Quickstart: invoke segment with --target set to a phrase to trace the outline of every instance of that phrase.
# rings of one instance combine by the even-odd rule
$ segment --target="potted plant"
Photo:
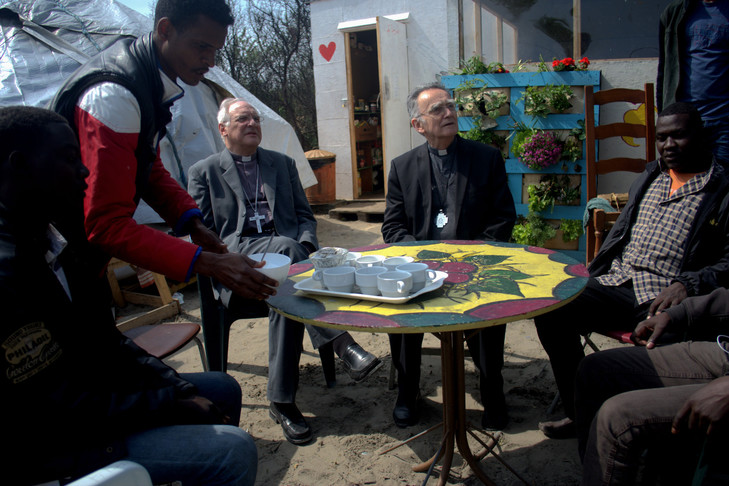
[[[524,101],[525,105],[524,113],[528,115],[543,118],[552,113],[561,113],[568,109],[572,106],[569,100],[574,96],[571,86],[558,84],[559,85],[550,84],[543,86],[527,86],[522,96],[518,101]]]
[[[540,170],[551,166],[557,163],[561,158],[563,145],[551,131],[538,131],[533,134],[521,145],[520,150],[521,154],[519,158],[524,165],[533,170]]]
[[[474,119],[474,126],[468,131],[461,134],[463,138],[480,142],[492,146],[501,152],[504,159],[508,158],[508,150],[506,150],[506,146],[507,136],[500,135],[493,130],[482,125],[482,118],[478,117]]]
[[[572,187],[572,181],[568,175],[547,174],[543,176],[538,184],[528,185],[528,208],[530,212],[541,212],[548,209],[553,210],[555,204],[568,205],[574,204],[580,197],[580,186]]]

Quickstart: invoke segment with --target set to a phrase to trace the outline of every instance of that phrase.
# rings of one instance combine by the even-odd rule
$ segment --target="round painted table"
[[[430,268],[449,273],[440,289],[423,294],[404,303],[396,304],[312,294],[295,289],[294,284],[312,276],[314,268],[308,260],[292,265],[288,279],[278,290],[277,295],[268,299],[268,305],[277,312],[300,322],[351,331],[398,333],[433,333],[441,340],[444,432],[441,450],[428,462],[413,469],[422,470],[443,456],[440,484],[445,484],[450,470],[455,445],[476,476],[485,484],[493,484],[480,467],[466,440],[468,432],[488,449],[487,445],[471,432],[476,429],[465,422],[465,402],[463,332],[530,318],[557,308],[576,298],[586,285],[588,274],[585,266],[561,253],[537,247],[495,242],[451,241],[426,241],[379,245],[353,249],[363,254],[379,254],[387,256],[407,255],[428,264]]]

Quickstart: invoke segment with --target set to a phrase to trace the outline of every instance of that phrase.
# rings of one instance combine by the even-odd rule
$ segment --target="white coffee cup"
[[[413,262],[397,266],[395,270],[409,272],[412,276],[412,292],[416,292],[419,291],[425,287],[427,281],[433,281],[436,277],[435,271],[430,269],[427,264],[418,262]]]
[[[383,265],[390,271],[395,271],[399,265],[410,263],[414,261],[414,258],[409,256],[399,256],[395,257],[391,257],[387,258],[383,261]]]
[[[360,256],[361,258],[362,254],[358,252],[348,252],[346,256],[345,263],[347,265],[351,266],[356,267],[356,261]]]
[[[325,287],[330,291],[344,293],[351,293],[353,289],[355,281],[355,268],[348,266],[340,266],[322,270],[322,279]]]
[[[377,275],[378,288],[384,297],[401,297],[406,296],[409,294],[412,287],[412,276],[409,272],[401,271],[387,271]]]
[[[387,258],[383,255],[371,254],[369,255],[364,255],[360,257],[355,260],[357,268],[361,268],[375,266],[382,266],[382,262]]]
[[[264,267],[256,268],[256,270],[277,281],[281,285],[287,278],[291,263],[291,258],[283,254],[271,253],[266,253],[264,260],[266,262]],[[263,253],[255,253],[255,254],[246,255],[253,260],[260,261],[264,255]]]
[[[378,288],[377,275],[387,271],[386,267],[376,266],[369,267],[358,268],[355,272],[355,281],[357,286],[359,287],[362,294],[371,295],[380,295],[380,292]]]

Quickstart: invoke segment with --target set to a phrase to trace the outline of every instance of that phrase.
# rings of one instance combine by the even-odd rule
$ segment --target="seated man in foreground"
[[[659,114],[656,126],[656,145],[661,158],[646,165],[646,169],[631,186],[629,200],[589,268],[590,277],[583,293],[566,306],[534,319],[541,342],[549,357],[567,417],[558,421],[541,423],[540,428],[549,438],[567,438],[575,436],[574,380],[579,363],[585,357],[579,335],[595,331],[620,329],[630,331],[641,321],[679,303],[688,296],[707,294],[719,287],[729,286],[729,181],[723,169],[716,163],[704,139],[701,119],[695,108],[686,103],[674,103]]]
[[[238,427],[242,394],[236,380],[223,373],[179,374],[123,336],[117,329],[109,306],[110,296],[98,282],[94,264],[88,260],[89,247],[84,230],[83,199],[89,172],[81,161],[78,142],[66,120],[53,112],[31,107],[0,108],[0,304],[3,310],[0,338],[3,348],[0,413],[4,419],[4,435],[13,443],[5,449],[3,479],[8,484],[31,484],[67,478],[76,478],[123,458],[144,465],[155,484],[181,481],[185,484],[252,485],[255,481],[258,455],[252,438]]]
[[[726,437],[729,406],[729,339],[725,334],[729,334],[729,290],[720,287],[707,296],[690,297],[638,325],[634,333],[636,347],[613,349],[589,355],[583,361],[578,371],[576,389],[576,420],[579,437],[579,449],[583,464],[583,486],[634,484],[643,452],[648,449],[651,457],[659,457],[659,474],[668,481],[660,484],[690,484],[698,454],[705,440],[704,457],[709,465],[709,475],[713,467],[720,467],[725,473],[727,452]],[[709,341],[696,341],[656,347],[655,344],[666,331],[698,338],[714,338]],[[715,340],[715,332],[721,333],[719,340]]]
[[[290,257],[293,263],[304,260],[317,249],[316,222],[303,190],[294,160],[286,155],[259,148],[262,136],[260,113],[245,100],[229,98],[223,101],[218,115],[219,127],[226,149],[193,165],[188,172],[188,189],[202,211],[205,224],[217,232],[230,251],[245,255],[260,252],[281,253]],[[382,364],[378,358],[362,349],[347,332],[301,324],[270,310],[269,315],[269,368],[268,397],[271,402],[270,416],[281,424],[286,438],[295,445],[307,442],[312,438],[311,430],[295,403],[304,328],[308,330],[314,349],[330,342],[351,377],[357,382],[364,380]],[[221,301],[232,310],[246,303],[220,285]]]

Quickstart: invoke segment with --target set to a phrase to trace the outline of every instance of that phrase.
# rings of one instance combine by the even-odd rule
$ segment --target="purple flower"
[[[521,162],[529,168],[533,170],[540,170],[555,164],[560,160],[562,152],[562,144],[552,132],[538,132],[531,136],[529,140],[523,144],[522,151]]]

